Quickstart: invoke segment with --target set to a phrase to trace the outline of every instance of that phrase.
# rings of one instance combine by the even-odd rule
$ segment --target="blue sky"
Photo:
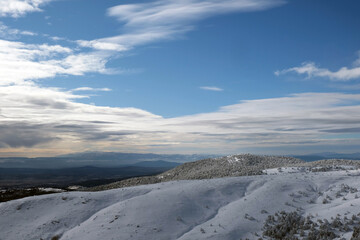
[[[247,152],[276,154],[305,153],[328,151],[349,152],[357,151],[360,141],[360,48],[359,15],[360,5],[359,1],[261,0],[167,0],[143,1],[55,0],[0,0],[0,156],[44,156],[83,151],[112,151],[180,153],[232,153]]]

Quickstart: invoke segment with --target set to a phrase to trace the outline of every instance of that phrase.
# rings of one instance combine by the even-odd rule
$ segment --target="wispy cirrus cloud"
[[[162,0],[149,3],[135,4],[120,5],[113,7],[108,10],[108,15],[111,16],[116,17],[119,21],[124,22],[127,27],[139,28],[148,27],[150,28],[164,26],[164,27],[177,28],[189,24],[194,21],[203,19],[213,15],[217,15],[225,13],[243,11],[243,12],[252,11],[257,11],[266,9],[283,4],[286,1],[278,0],[265,1],[263,0],[207,0],[206,1],[196,0],[178,1],[172,0]]]
[[[179,1],[171,0],[159,0],[148,3],[142,3],[119,5],[108,9],[107,15],[115,18],[124,25],[124,34],[116,36],[92,40],[79,40],[78,44],[83,47],[88,47],[100,50],[125,51],[132,49],[135,46],[149,43],[161,40],[172,39],[193,29],[195,22],[213,16],[226,13],[237,12],[245,12],[265,10],[286,3],[282,0],[208,0],[204,1],[196,0]]]
[[[344,81],[342,82],[358,79],[360,79],[360,53],[358,59],[354,60],[353,67],[347,68],[349,67],[341,67],[340,69],[336,71],[332,71],[328,69],[319,67],[315,63],[311,62],[306,62],[301,65],[301,66],[289,68],[290,69],[279,70],[275,72],[275,75],[279,76],[280,75],[290,73],[292,72],[303,75],[307,75],[308,78],[317,77],[326,78],[332,81]]]
[[[203,86],[201,87],[200,88],[200,89],[210,91],[219,91],[217,92],[222,91],[225,89],[223,89],[218,87],[212,86]]]
[[[0,0],[0,16],[3,17],[13,17],[15,18],[23,16],[28,13],[41,11],[41,7],[46,4],[54,0]]]

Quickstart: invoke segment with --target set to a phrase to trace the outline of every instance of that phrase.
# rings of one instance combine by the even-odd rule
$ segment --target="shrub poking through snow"
[[[340,238],[339,234],[353,232],[351,240],[360,240],[360,220],[354,215],[350,218],[345,217],[341,219],[338,215],[330,221],[326,219],[319,219],[315,220],[313,216],[309,215],[305,218],[297,212],[289,212],[281,211],[273,215],[269,215],[263,226],[263,239],[271,239],[294,240],[298,239],[315,240],[331,239]]]
[[[354,227],[354,229],[351,240],[356,240],[360,239],[360,226],[356,226],[358,227]]]
[[[292,237],[296,234],[300,233],[301,228],[298,226],[302,226],[307,225],[309,224],[304,222],[307,220],[296,212],[292,212],[288,213],[283,211],[282,212],[276,213],[275,216],[269,215],[265,223],[263,230],[263,236],[265,237],[269,237],[272,239],[292,239]]]

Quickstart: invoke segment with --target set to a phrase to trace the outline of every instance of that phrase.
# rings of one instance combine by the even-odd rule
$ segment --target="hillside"
[[[308,239],[319,239],[325,235],[327,240],[333,237],[349,239],[353,236],[357,237],[360,220],[360,200],[358,191],[360,187],[360,171],[354,167],[345,165],[326,169],[303,167],[274,168],[264,171],[263,175],[197,180],[176,181],[96,192],[69,192],[25,198],[0,204],[0,240],[44,239],[79,240],[117,239],[160,240],[177,239],[181,240],[206,239],[233,240],[237,239],[291,239],[295,236],[315,236]]]
[[[94,191],[111,189],[115,188],[157,183],[178,180],[205,179],[218,178],[232,176],[245,176],[262,174],[262,170],[269,168],[273,168],[305,164],[304,161],[291,157],[273,156],[263,156],[248,154],[243,154],[239,155],[235,155],[216,158],[211,158],[185,163],[175,168],[156,176],[140,177],[129,179],[109,184],[88,189]]]

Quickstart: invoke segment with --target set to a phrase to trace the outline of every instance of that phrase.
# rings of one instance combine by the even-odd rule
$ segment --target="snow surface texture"
[[[179,239],[183,240],[206,239],[258,239],[257,235],[261,236],[264,223],[268,217],[282,210],[289,212],[297,212],[303,216],[313,215],[315,219],[329,219],[339,216],[351,216],[360,212],[360,199],[357,192],[360,187],[360,170],[345,167],[339,168],[334,166],[331,170],[327,169],[327,172],[313,171],[309,168],[284,168],[267,170],[268,175],[233,177],[203,180],[188,180],[176,181],[97,192],[68,192],[25,198],[0,204],[0,240],[50,239],[56,236],[63,240],[133,239],[146,240]],[[340,237],[351,239],[352,229],[347,232],[339,232]]]

